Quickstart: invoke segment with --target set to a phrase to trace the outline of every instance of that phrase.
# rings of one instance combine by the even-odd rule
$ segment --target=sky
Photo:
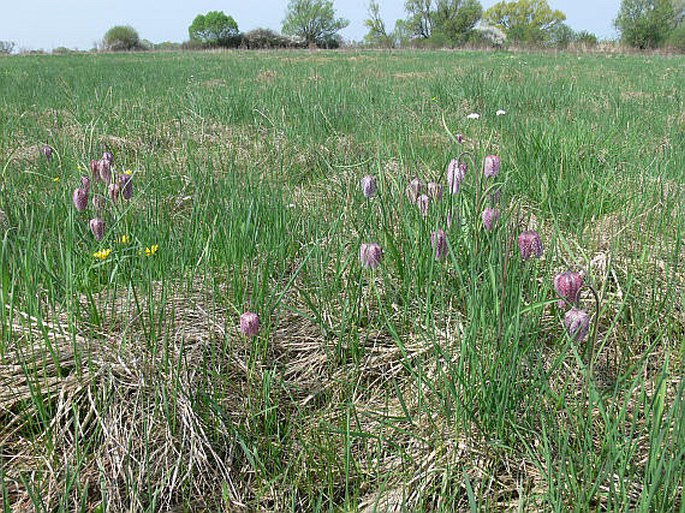
[[[287,0],[42,0],[0,0],[0,41],[14,41],[19,49],[40,49],[49,50],[61,46],[86,50],[92,48],[110,27],[121,24],[134,26],[142,37],[155,43],[166,41],[181,42],[188,39],[187,29],[196,15],[218,9],[234,17],[243,33],[259,26],[279,30],[286,10]],[[613,21],[619,9],[620,0],[549,0],[550,5],[566,14],[568,24],[575,30],[588,30],[603,39],[616,37]],[[361,40],[367,30],[362,23],[367,16],[368,0],[334,0],[337,15],[348,19],[352,23],[340,33],[348,40]],[[404,0],[379,0],[382,16],[389,30],[393,27],[396,19],[405,17]],[[485,9],[498,0],[480,0]]]

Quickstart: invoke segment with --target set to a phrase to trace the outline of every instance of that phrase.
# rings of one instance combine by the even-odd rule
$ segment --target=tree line
[[[598,42],[597,36],[587,31],[575,31],[565,22],[566,16],[562,11],[552,8],[546,0],[502,0],[485,11],[479,0],[405,0],[406,17],[397,21],[390,31],[382,18],[378,0],[370,0],[367,17],[364,23],[368,30],[362,42],[365,46],[387,48],[416,47],[438,48],[470,45],[500,47],[507,45],[542,46],[563,48],[574,42],[592,46]],[[109,51],[187,48],[292,48],[305,47],[338,48],[343,42],[339,32],[350,24],[349,20],[336,15],[333,0],[289,0],[280,33],[268,28],[258,28],[245,33],[241,32],[235,19],[219,10],[197,15],[188,28],[189,40],[182,45],[169,42],[156,45],[141,39],[136,30],[129,26],[113,26],[103,37],[102,48]],[[640,49],[667,47],[685,51],[685,0],[623,0],[614,22],[623,44]],[[0,41],[0,53],[11,53],[15,47],[12,42]]]

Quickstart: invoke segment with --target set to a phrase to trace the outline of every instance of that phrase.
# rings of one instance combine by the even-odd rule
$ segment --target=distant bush
[[[685,52],[685,23],[681,23],[678,27],[673,30],[669,36],[666,44],[670,48],[681,52]]]
[[[74,51],[66,47],[61,46],[53,49],[51,53],[54,54],[58,55],[62,55],[74,53]]]
[[[112,51],[130,51],[143,49],[143,47],[138,33],[132,26],[114,26],[108,30],[103,39],[103,46],[105,50]]]
[[[221,11],[212,11],[204,15],[197,15],[188,29],[190,40],[194,42],[198,42],[205,46],[238,47],[241,42],[238,26],[234,18]]]
[[[180,43],[165,41],[165,42],[154,44],[153,49],[159,51],[169,51],[178,50],[182,48],[182,44]]]
[[[575,43],[586,46],[591,47],[597,46],[598,43],[598,39],[596,35],[588,31],[582,30],[584,31],[576,32]]]
[[[290,36],[286,36],[278,33],[273,30],[264,28],[258,28],[244,34],[242,40],[242,45],[250,49],[290,48],[303,46],[303,42],[298,38]]]
[[[0,55],[8,55],[12,53],[15,47],[15,43],[10,41],[0,41]]]
[[[479,45],[484,45],[496,48],[501,48],[507,42],[507,36],[500,28],[492,26],[480,26],[475,28],[468,43]]]

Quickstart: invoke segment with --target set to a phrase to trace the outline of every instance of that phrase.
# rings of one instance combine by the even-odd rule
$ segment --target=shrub
[[[667,46],[672,49],[682,52],[685,52],[685,23],[681,23],[670,35],[667,41]]]
[[[142,49],[141,42],[138,32],[132,26],[114,26],[108,30],[104,37],[103,42],[104,49],[110,51],[130,51]]]
[[[15,47],[15,43],[10,41],[0,41],[0,55],[4,54],[8,55],[12,53]]]

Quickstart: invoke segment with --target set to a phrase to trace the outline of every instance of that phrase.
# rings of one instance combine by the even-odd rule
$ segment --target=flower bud
[[[53,152],[52,148],[48,145],[46,144],[41,148],[41,152],[44,157],[49,161],[51,161],[52,156]]]
[[[464,137],[462,133],[458,133],[456,136],[457,142],[461,144],[462,142],[463,144]]]
[[[435,182],[429,182],[427,185],[428,196],[433,199],[439,201],[442,197],[443,192],[442,187],[439,183]]]
[[[103,196],[96,194],[94,194],[92,199],[91,201],[93,206],[98,212],[104,209],[106,204],[106,200]]]
[[[428,212],[430,201],[430,197],[422,193],[416,200],[416,204],[423,217],[428,217]]]
[[[247,337],[253,337],[257,335],[259,331],[259,318],[257,314],[248,311],[244,313],[240,316],[240,330],[243,335]]]
[[[120,189],[119,185],[116,183],[111,183],[113,184],[109,184],[108,189],[109,195],[113,203],[117,203],[119,197]]]
[[[532,255],[538,258],[542,256],[544,249],[537,231],[525,231],[518,237],[518,244],[523,260],[528,260]]]
[[[133,190],[132,175],[126,174],[122,174],[124,175],[120,175],[119,180],[120,184],[119,184],[122,195],[125,200],[130,200],[132,196]]]
[[[588,336],[590,318],[588,314],[583,310],[574,307],[565,314],[564,321],[565,326],[570,336],[576,341],[582,341]]]
[[[374,176],[366,175],[361,180],[361,186],[363,194],[365,198],[370,199],[376,195],[376,180]]]
[[[104,238],[105,225],[104,221],[100,218],[94,218],[90,220],[90,228],[96,240],[100,241]]]
[[[495,155],[489,155],[485,157],[484,166],[484,175],[489,178],[492,178],[497,176],[499,172],[500,168],[500,158]]]
[[[84,211],[86,209],[88,201],[88,191],[82,188],[76,188],[73,193],[73,202],[76,209],[80,212]]]
[[[376,243],[362,243],[360,247],[360,259],[363,267],[370,269],[375,269],[380,263],[382,256],[382,248]]]
[[[110,165],[110,167],[113,163],[113,156],[112,152],[109,151],[105,151],[102,156],[102,160],[106,160]]]
[[[85,176],[82,176],[81,179],[82,188],[87,192],[91,191],[90,190],[90,186],[91,182],[89,177]]]
[[[492,230],[495,224],[499,218],[499,211],[489,207],[484,209],[482,213],[482,221],[484,226],[488,231]]]
[[[111,163],[107,160],[103,159],[98,162],[98,172],[101,180],[108,184],[111,180]]]
[[[95,160],[91,160],[90,163],[90,167],[93,181],[96,182],[100,179],[99,168],[99,161]]]
[[[422,192],[424,187],[424,182],[416,176],[409,184],[406,191],[409,199],[411,203],[416,203],[417,199]]]
[[[460,162],[454,159],[449,162],[447,173],[447,177],[449,188],[451,194],[457,194],[460,189],[460,185],[465,178],[465,174],[467,167],[465,162]]]
[[[572,304],[577,304],[579,297],[579,293],[583,285],[583,278],[579,273],[571,271],[567,271],[555,275],[553,282],[556,293],[563,299],[562,303],[562,307],[565,306],[565,301],[567,301]]]
[[[434,249],[436,261],[442,260],[447,254],[447,247],[446,234],[442,229],[438,229],[436,232],[432,232],[431,237],[431,242]]]

